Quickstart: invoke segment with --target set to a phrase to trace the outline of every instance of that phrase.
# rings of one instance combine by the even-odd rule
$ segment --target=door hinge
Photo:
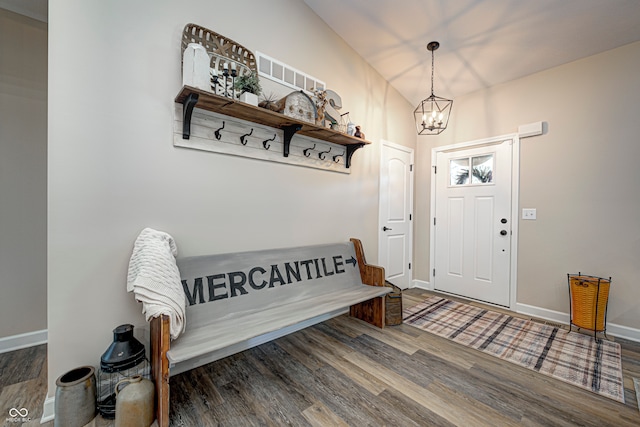
[[[412,218],[412,214],[409,215],[409,219],[411,222]]]
[[[408,268],[409,266],[409,271],[411,268],[411,264],[410,262]]]
[[[413,170],[413,164],[411,164],[410,167],[410,172],[414,171]]]
[[[436,223],[436,219],[434,216],[433,220],[433,224],[435,227]]]
[[[437,174],[437,166],[433,166],[434,170],[434,174]]]
[[[435,277],[436,273],[435,267],[433,270],[433,277]]]

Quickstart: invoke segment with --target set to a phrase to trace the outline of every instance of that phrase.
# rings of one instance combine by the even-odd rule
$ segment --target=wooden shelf
[[[345,166],[349,169],[353,153],[358,149],[372,142],[354,137],[334,130],[291,118],[282,114],[263,108],[254,106],[217,95],[213,93],[188,86],[184,86],[174,101],[183,105],[183,139],[189,139],[190,133],[191,119],[193,108],[198,108],[279,129],[284,131],[284,143],[283,156],[288,157],[291,138],[296,133],[335,144],[345,146],[346,150]]]

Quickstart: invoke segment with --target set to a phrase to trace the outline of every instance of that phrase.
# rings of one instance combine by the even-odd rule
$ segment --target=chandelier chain
[[[431,96],[434,96],[434,50],[431,50],[432,59],[431,78]]]

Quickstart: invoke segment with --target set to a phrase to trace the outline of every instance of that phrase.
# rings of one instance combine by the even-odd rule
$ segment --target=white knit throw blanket
[[[143,303],[143,313],[147,321],[151,318],[165,314],[170,317],[170,334],[172,339],[176,339],[184,330],[186,326],[186,298],[181,284],[180,273],[176,265],[177,247],[175,241],[169,234],[149,228],[145,228],[136,239],[129,264],[127,283],[127,292],[134,292],[136,300]]]

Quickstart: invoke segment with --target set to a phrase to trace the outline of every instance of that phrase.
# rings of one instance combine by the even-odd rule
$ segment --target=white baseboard
[[[547,309],[520,303],[517,303],[515,309],[517,313],[523,314],[542,319],[547,320],[558,323],[569,324],[569,315],[565,313]]]
[[[606,327],[607,329],[607,333],[617,337],[622,338],[633,341],[640,342],[640,329],[633,328],[621,325],[611,323],[607,323]]]
[[[415,278],[412,282],[411,288],[418,288],[428,290],[433,290],[429,282],[416,279]]]
[[[519,303],[516,306],[516,312],[522,314],[530,315],[530,316],[554,322],[568,325],[570,320],[570,314]],[[606,326],[607,334],[633,341],[640,342],[640,329],[633,328],[607,322]]]
[[[4,353],[29,347],[47,343],[47,329],[44,330],[36,331],[0,338],[0,353]]]
[[[41,424],[54,420],[55,410],[55,395],[50,397],[46,397],[43,406],[43,414],[41,420]]]

